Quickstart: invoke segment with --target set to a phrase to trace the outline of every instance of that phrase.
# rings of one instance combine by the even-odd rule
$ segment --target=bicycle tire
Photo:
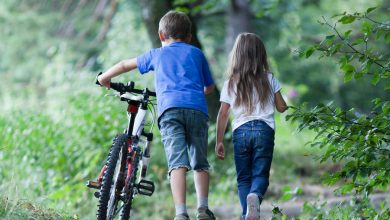
[[[99,202],[97,214],[97,220],[109,220],[114,219],[115,216],[113,215],[116,211],[118,204],[120,200],[119,194],[123,187],[124,178],[119,174],[123,174],[125,170],[127,152],[127,135],[123,134],[119,134],[115,138],[111,147],[110,152],[107,158],[106,169],[103,175],[102,184],[100,191]]]
[[[126,205],[125,203],[124,206],[121,211],[120,218],[120,220],[129,220],[132,207],[132,203],[134,198],[135,192],[136,182],[138,170],[138,166],[140,161],[140,150],[139,148],[135,148],[134,153],[136,153],[136,154],[133,161],[132,162],[132,169],[131,173],[129,186],[128,193],[129,197]]]

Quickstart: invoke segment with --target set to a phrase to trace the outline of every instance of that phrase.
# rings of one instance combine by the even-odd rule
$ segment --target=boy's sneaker
[[[252,193],[249,193],[247,197],[247,208],[245,220],[260,220],[260,203],[259,198],[256,194]]]
[[[200,207],[199,209],[198,207],[197,214],[197,220],[214,220],[216,219],[213,213],[214,212],[212,212],[206,207]]]
[[[190,219],[187,213],[181,213],[183,214],[176,215],[174,219],[175,220],[190,220]]]

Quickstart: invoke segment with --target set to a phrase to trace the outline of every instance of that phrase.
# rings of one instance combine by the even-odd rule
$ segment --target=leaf
[[[326,39],[331,39],[335,38],[335,35],[330,35],[326,36]]]
[[[356,72],[356,74],[354,76],[355,79],[359,79],[363,77],[365,73],[364,71],[360,71]]]
[[[349,72],[345,72],[344,79],[344,81],[345,83],[349,81],[353,78],[353,72],[351,71],[347,71]]]
[[[385,36],[384,38],[386,43],[390,43],[390,32],[388,32]]]
[[[352,191],[353,187],[354,189],[354,184],[352,183],[348,183],[343,185],[338,189],[339,192],[344,195],[345,194],[351,191]]]
[[[340,180],[340,176],[338,175],[328,175],[328,177],[327,175],[323,181],[323,183],[329,185],[333,185],[339,181]]]
[[[390,110],[390,102],[385,102],[382,107],[383,112],[386,113]]]
[[[372,32],[372,27],[371,23],[370,23],[366,21],[365,21],[363,22],[362,23],[362,29],[363,33],[366,33],[367,34]]]
[[[354,46],[360,44],[364,42],[364,39],[360,38],[358,39],[357,39],[354,41],[353,41],[351,45]]]
[[[182,12],[186,14],[189,14],[190,12],[189,8],[185,7],[176,7],[175,10],[179,12]]]
[[[385,86],[385,90],[389,90],[390,88],[390,81],[388,81]]]
[[[355,16],[351,15],[345,15],[345,17],[344,15],[341,19],[337,20],[343,24],[348,24],[354,22],[355,18]]]
[[[377,84],[380,80],[380,75],[378,74],[374,74],[372,78],[371,83],[373,85],[377,85]]]
[[[282,197],[281,198],[282,201],[288,201],[292,199],[293,195],[294,194],[288,193],[284,193]]]
[[[316,49],[312,47],[305,50],[305,57],[307,58],[311,56],[315,50]]]
[[[348,39],[350,34],[352,31],[353,30],[349,30],[344,33],[344,38],[347,39]]]
[[[370,7],[372,8],[368,8],[366,12],[367,14],[376,9],[378,7]]]
[[[333,15],[331,18],[339,17],[340,16],[345,15],[348,13],[345,11],[342,13]]]

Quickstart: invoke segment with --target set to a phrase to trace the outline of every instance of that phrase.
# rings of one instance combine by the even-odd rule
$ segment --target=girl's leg
[[[251,153],[250,148],[246,145],[249,143],[247,139],[248,137],[248,133],[244,126],[241,128],[237,128],[234,132],[233,137],[234,153],[234,157],[236,168],[238,188],[238,193],[240,201],[242,208],[242,214],[243,218],[245,217],[247,206],[246,198],[250,191],[251,187]]]
[[[274,144],[274,133],[273,129],[269,128],[268,125],[260,124],[259,127],[260,130],[253,133],[252,139],[253,143],[252,156],[251,160],[252,166],[251,170],[252,174],[252,182],[250,192],[257,194],[260,198],[260,202],[265,194],[267,189],[269,185],[269,176],[273,154]]]

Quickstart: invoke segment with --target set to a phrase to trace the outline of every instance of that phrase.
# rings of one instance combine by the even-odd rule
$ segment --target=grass
[[[10,200],[7,198],[0,198],[0,219],[15,220],[29,219],[48,220],[78,220],[77,216],[73,217],[68,216],[60,211],[53,209],[48,209],[29,201],[25,200]]]

